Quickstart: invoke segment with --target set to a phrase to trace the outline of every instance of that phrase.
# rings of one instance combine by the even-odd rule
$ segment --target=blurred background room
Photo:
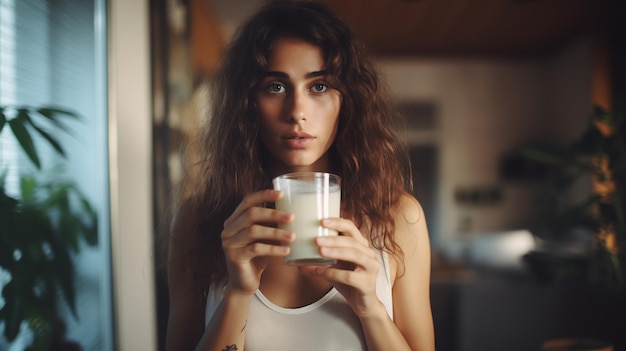
[[[432,248],[431,294],[437,351],[541,350],[546,341],[565,338],[593,339],[619,350],[626,350],[626,210],[626,125],[623,117],[626,111],[626,43],[624,28],[625,1],[615,0],[317,0],[326,4],[356,32],[370,49],[405,121],[399,128],[410,152],[415,195],[426,210]],[[222,52],[238,24],[266,0],[0,0],[0,303],[0,350],[48,349],[69,350],[163,350],[168,309],[166,280],[156,245],[158,233],[166,227],[183,173],[181,151],[206,115],[211,80]]]

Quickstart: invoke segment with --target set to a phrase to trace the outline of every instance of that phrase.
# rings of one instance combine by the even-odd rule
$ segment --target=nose
[[[307,93],[297,92],[293,92],[291,95],[291,106],[288,112],[288,117],[289,121],[296,124],[307,120],[309,113],[309,106],[307,97]]]

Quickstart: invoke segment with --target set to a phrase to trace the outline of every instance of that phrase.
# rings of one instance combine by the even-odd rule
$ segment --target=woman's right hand
[[[276,224],[286,224],[292,220],[293,215],[270,208],[262,207],[263,203],[275,202],[282,196],[281,192],[273,190],[264,190],[247,195],[224,224],[224,228],[221,234],[222,243],[228,271],[228,288],[233,292],[252,294],[259,288],[261,275],[269,262],[269,256],[282,257],[289,255],[290,250],[288,244],[294,240],[296,234],[275,227]]]

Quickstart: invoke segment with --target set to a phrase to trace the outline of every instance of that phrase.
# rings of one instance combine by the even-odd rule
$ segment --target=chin
[[[323,158],[307,157],[286,157],[282,158],[276,158],[278,168],[282,168],[290,170],[294,172],[297,171],[319,171],[325,169],[325,163]]]

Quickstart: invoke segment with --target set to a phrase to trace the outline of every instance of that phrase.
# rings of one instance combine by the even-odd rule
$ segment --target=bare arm
[[[252,295],[228,292],[213,315],[207,327],[207,329],[196,350],[219,350],[226,351],[243,350],[246,324]]]
[[[171,279],[169,283],[170,303],[166,348],[168,350],[207,350],[226,351],[243,350],[246,323],[250,301],[252,295],[226,293],[222,301],[212,317],[205,331],[205,306],[197,302],[201,299],[201,294],[195,293],[184,273],[179,271],[172,265],[169,270]]]
[[[400,275],[396,274],[396,279],[393,286],[394,320],[397,327],[413,350],[427,351],[435,350],[434,330],[430,299],[430,285],[431,257],[429,236],[423,209],[413,197],[408,195],[403,197],[398,207],[396,218],[396,238],[404,251],[404,272]]]
[[[400,275],[396,274],[396,279],[393,286],[394,321],[390,320],[381,302],[378,312],[366,317],[362,317],[361,321],[368,346],[368,350],[398,350],[431,351],[435,349],[434,342],[434,334],[430,302],[430,248],[427,228],[423,211],[415,199],[409,196],[404,196],[401,200],[396,213],[396,239],[404,251],[404,274]]]
[[[204,324],[204,306],[197,303],[198,295],[184,290],[179,274],[170,284],[170,308],[166,346],[167,350],[219,350],[226,351],[243,350],[246,320],[250,303],[251,295],[226,294],[213,316],[205,331]]]
[[[224,297],[205,330],[204,325],[205,306],[202,297],[203,292],[193,283],[183,264],[183,257],[196,243],[189,239],[188,234],[196,230],[193,220],[194,216],[188,207],[183,206],[174,225],[168,260],[168,282],[170,297],[170,310],[166,346],[167,350],[178,351],[188,350],[229,351],[244,349],[245,327],[252,296],[259,286],[261,274],[267,265],[268,256],[286,256],[289,252],[289,247],[284,245],[294,240],[294,234],[257,223],[285,223],[292,220],[292,215],[275,210],[259,207],[263,202],[275,202],[281,195],[274,191],[261,191],[245,197],[240,205],[226,221],[221,235],[228,271],[228,284],[225,290]]]
[[[343,219],[324,221],[324,225],[342,232],[343,236],[318,239],[322,254],[328,257],[355,263],[355,269],[347,270],[334,268],[324,269],[305,267],[302,271],[331,281],[338,291],[342,293],[360,320],[369,351],[384,350],[410,350],[429,351],[434,350],[434,336],[430,304],[430,250],[426,225],[422,209],[414,198],[407,194],[403,196],[395,212],[396,240],[405,252],[404,263],[405,269],[404,274],[395,280],[393,288],[394,322],[390,319],[383,304],[376,295],[375,284],[377,273],[380,268],[372,250],[363,236],[351,221]]]

